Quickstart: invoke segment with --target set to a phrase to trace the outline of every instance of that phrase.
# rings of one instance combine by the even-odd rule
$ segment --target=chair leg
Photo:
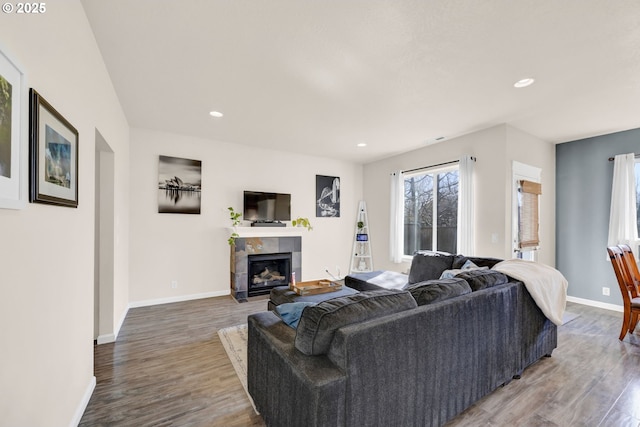
[[[638,322],[639,318],[639,313],[637,312],[633,312],[631,316],[631,321],[629,327],[629,332],[633,334]]]
[[[629,310],[625,309],[623,319],[621,332],[619,338],[622,341],[627,333],[629,329],[630,323],[630,314]]]

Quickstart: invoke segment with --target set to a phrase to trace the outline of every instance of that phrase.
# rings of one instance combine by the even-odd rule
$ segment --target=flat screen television
[[[291,196],[290,194],[244,191],[244,198],[243,219],[248,221],[261,222],[287,221],[291,220],[291,210],[290,206]]]

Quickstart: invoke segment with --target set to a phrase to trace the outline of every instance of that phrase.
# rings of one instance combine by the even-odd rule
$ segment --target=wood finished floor
[[[248,314],[266,309],[266,299],[261,299],[239,304],[229,296],[131,309],[124,323],[117,342],[95,346],[95,371],[97,386],[79,426],[217,426],[232,427],[265,426],[263,419],[255,414],[217,335],[218,329],[244,323]],[[577,426],[640,426],[640,331],[619,342],[618,338],[622,314],[568,302],[568,310],[581,316],[559,329],[559,345],[552,357],[543,359],[526,370],[520,380],[515,380],[497,390],[448,423],[446,427],[475,426],[539,426],[554,427]]]

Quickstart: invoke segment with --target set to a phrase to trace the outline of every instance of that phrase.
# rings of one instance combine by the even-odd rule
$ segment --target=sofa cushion
[[[306,307],[316,305],[316,303],[312,302],[294,302],[292,303],[286,303],[276,306],[274,310],[279,317],[283,320],[283,322],[294,329],[298,328],[297,327],[303,311]]]
[[[474,270],[464,271],[455,276],[457,278],[464,279],[469,285],[473,291],[479,290],[507,283],[509,280],[505,274],[494,270],[486,269],[488,270],[472,269]]]
[[[336,330],[344,326],[363,321],[376,318],[417,307],[416,302],[409,292],[390,290],[374,290],[328,300],[315,305],[305,308],[297,328],[295,340],[295,347],[305,355],[318,355],[327,353],[334,336]]]
[[[461,269],[466,262],[469,261],[473,262],[476,266],[481,267],[486,267],[491,268],[499,262],[503,261],[502,259],[487,257],[469,257],[462,255],[455,255],[452,265],[451,269]]]
[[[409,273],[408,283],[411,284],[439,278],[443,271],[451,269],[455,255],[442,252],[424,251],[419,251],[414,253]]]
[[[431,280],[414,284],[408,285],[405,289],[411,293],[418,305],[426,305],[473,292],[468,283],[464,279],[456,278],[447,279]]]

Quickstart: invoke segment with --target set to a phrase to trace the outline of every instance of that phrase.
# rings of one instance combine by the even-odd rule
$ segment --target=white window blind
[[[540,183],[524,180],[519,181],[518,196],[518,245],[519,249],[532,248],[539,246],[540,242],[539,235],[539,197],[542,193]]]

